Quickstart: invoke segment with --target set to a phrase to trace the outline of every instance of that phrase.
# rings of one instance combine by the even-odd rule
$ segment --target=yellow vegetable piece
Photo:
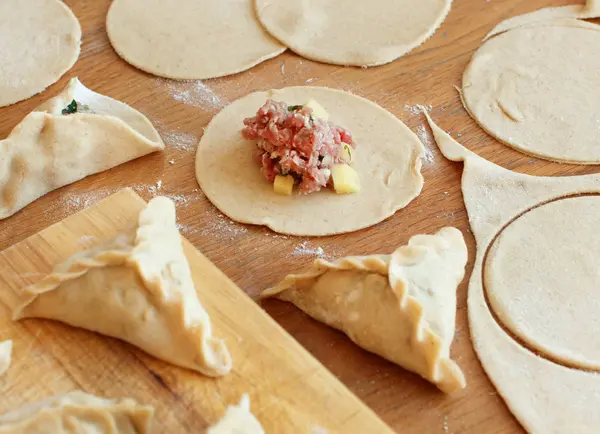
[[[329,120],[329,114],[322,105],[317,102],[316,100],[312,99],[311,99],[304,105],[308,107],[309,107],[313,110],[312,115],[325,121]]]
[[[353,148],[349,144],[343,143],[339,146],[341,147],[340,152],[340,156],[347,164],[351,164],[353,162],[354,158],[355,149]]]
[[[287,176],[277,175],[274,182],[273,186],[275,193],[282,195],[286,195],[288,196],[292,195],[294,185],[295,181],[293,176]]]
[[[333,181],[334,189],[337,194],[347,194],[358,193],[360,190],[360,180],[357,172],[351,167],[345,164],[337,164],[332,166],[331,171]]]

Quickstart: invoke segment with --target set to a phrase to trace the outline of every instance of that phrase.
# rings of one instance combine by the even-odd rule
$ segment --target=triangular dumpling
[[[198,299],[188,262],[184,253],[180,235],[177,229],[174,203],[163,196],[152,200],[140,214],[137,228],[118,236],[108,244],[74,255],[39,282],[25,289],[25,302],[15,310],[14,319],[33,317],[52,319],[127,341],[158,358],[180,366],[195,370],[209,376],[225,376],[231,369],[231,358],[223,340],[213,337],[210,318]]]
[[[12,350],[13,344],[11,339],[6,341],[0,342],[0,376],[4,374],[9,368],[11,364],[12,354]]]
[[[381,255],[343,258],[332,263],[318,259],[311,270],[304,274],[287,276],[277,287],[264,291],[261,297],[274,297],[291,302],[314,318],[344,332],[358,345],[424,377],[446,393],[466,386],[463,373],[456,363],[449,358],[450,347],[454,336],[456,309],[456,290],[464,275],[464,269],[468,258],[467,249],[461,232],[454,228],[444,228],[434,235],[419,235],[412,237],[407,246],[402,246],[391,255]]]
[[[45,400],[27,405],[9,413],[0,416],[0,434],[75,434],[82,433],[127,434],[149,434],[154,411],[151,407],[139,405],[133,399],[110,400],[101,398],[81,392],[72,392],[65,395],[49,398]]]
[[[147,154],[164,149],[164,145],[158,133],[147,118],[139,112],[125,104],[87,89],[75,77],[62,93],[48,101],[28,115],[17,125],[6,139],[0,141],[0,220],[9,217],[35,200],[51,191],[79,180],[89,175],[104,171]],[[62,114],[70,106],[74,112],[73,100],[77,103],[77,113]]]
[[[233,405],[228,407],[224,416],[219,422],[210,428],[208,430],[206,434],[265,434],[265,433],[260,423],[250,411],[250,401],[248,395],[244,394],[241,399],[239,405]]]

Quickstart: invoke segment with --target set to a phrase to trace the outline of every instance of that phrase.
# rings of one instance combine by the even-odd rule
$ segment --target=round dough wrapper
[[[365,66],[375,66],[393,61],[425,42],[443,22],[451,7],[451,0],[373,0],[367,3],[359,1],[337,0],[255,0],[259,20],[270,33],[295,52],[305,57],[322,62],[342,65]]]
[[[545,26],[539,25],[511,30],[490,39],[476,52],[463,77],[463,100],[467,109],[480,126],[497,139],[518,150],[544,159],[581,164],[600,164],[600,48],[600,28],[584,22],[585,27],[577,27],[579,22],[573,19],[573,26],[556,24]]]
[[[81,40],[81,27],[76,17],[68,7],[59,0],[1,0],[0,5],[0,107],[7,106],[29,98],[41,92],[54,83],[75,64],[79,56]]]
[[[196,161],[196,175],[202,189],[211,202],[225,214],[236,221],[266,226],[279,233],[307,236],[322,236],[354,231],[374,225],[390,216],[413,200],[422,191],[423,179],[420,173],[423,146],[415,134],[393,115],[374,103],[346,92],[320,87],[304,87],[300,86],[254,93],[235,101],[214,117],[199,143]],[[242,139],[241,132],[244,118],[253,116],[268,98],[292,104],[303,104],[312,98],[319,102],[330,114],[330,121],[346,128],[351,132],[358,145],[353,166],[360,176],[361,190],[358,194],[339,195],[326,188],[314,194],[285,196],[274,193],[272,184],[268,183],[260,173],[260,167],[254,159],[255,142]]]
[[[511,332],[535,349],[550,358],[572,366],[587,369],[600,369],[600,345],[597,338],[597,333],[600,327],[600,299],[598,295],[600,244],[600,231],[596,230],[600,219],[600,196],[588,196],[560,200],[534,209],[516,220],[503,231],[492,246],[485,264],[485,286],[491,306],[499,319]]]
[[[270,36],[258,23],[250,0],[114,0],[108,12],[106,25],[109,38],[114,49],[124,60],[140,69],[155,75],[175,79],[206,79],[234,74],[248,69],[285,51],[285,47]]]

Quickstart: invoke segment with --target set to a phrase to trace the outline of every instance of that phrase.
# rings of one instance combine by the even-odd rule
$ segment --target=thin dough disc
[[[413,200],[422,191],[423,179],[420,173],[423,146],[414,133],[393,115],[366,99],[344,92],[321,87],[291,87],[284,89],[253,93],[231,104],[213,118],[199,144],[196,161],[196,175],[201,188],[212,203],[232,219],[240,222],[267,226],[277,232],[294,235],[321,236],[354,231],[374,225],[390,216]],[[241,132],[244,118],[253,116],[268,98],[293,104],[301,104],[312,98],[319,102],[330,114],[330,121],[349,130],[358,144],[354,166],[360,176],[361,193],[347,195],[338,195],[328,189],[308,195],[281,196],[273,193],[273,186],[264,179],[254,159],[255,143],[242,139]]]
[[[600,196],[591,196],[560,200],[534,209],[516,220],[503,231],[490,250],[485,268],[485,285],[491,305],[502,323],[513,333],[538,351],[571,366],[590,369],[600,369],[600,345],[591,344],[597,341],[600,302],[598,298],[598,285],[600,274],[597,261],[600,256],[600,231],[589,229],[597,226],[600,213]]]
[[[466,108],[483,129],[504,143],[521,151],[544,159],[581,164],[591,164],[600,163],[600,52],[600,27],[572,19],[570,23],[539,24],[515,29],[494,37],[484,44],[475,54],[463,77],[463,97]]]
[[[259,20],[270,33],[300,55],[315,60],[333,64],[363,66],[375,66],[393,61],[420,45],[430,37],[441,24],[450,10],[452,0],[373,0],[367,3],[359,1],[335,0],[255,0]]]
[[[60,77],[74,65],[80,53],[81,29],[79,22],[70,9],[59,0],[1,0],[0,8],[0,108],[29,98],[39,93],[60,79]]]
[[[151,74],[174,79],[205,79],[234,74],[248,69],[283,52],[285,48],[263,30],[257,20],[250,0],[114,0],[108,13],[106,26],[111,43],[118,54],[131,64]]]

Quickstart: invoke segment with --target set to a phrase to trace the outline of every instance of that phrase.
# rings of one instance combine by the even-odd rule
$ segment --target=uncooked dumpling
[[[270,33],[291,49],[303,56],[314,60],[341,65],[370,66],[379,65],[392,61],[417,47],[430,37],[441,24],[450,10],[451,0],[373,0],[367,3],[359,1],[337,0],[305,0],[301,1],[279,0],[254,0],[259,20]]]
[[[0,108],[31,97],[41,92],[56,81],[75,64],[80,53],[81,35],[81,28],[77,19],[70,9],[60,0],[1,0],[0,5],[0,40],[2,44],[0,55]]]
[[[463,373],[456,363],[450,359],[450,347],[455,333],[456,290],[464,275],[464,270],[468,257],[467,248],[461,233],[456,228],[444,228],[434,235],[419,235],[412,237],[407,246],[402,246],[391,255],[382,255],[345,258],[332,262],[317,260],[312,268],[304,274],[287,276],[278,286],[264,291],[261,297],[272,297],[291,302],[312,317],[344,332],[358,345],[422,376],[447,393],[465,387],[466,383]]]
[[[590,2],[584,9],[580,5],[544,9],[507,20],[497,26],[488,36],[489,40],[476,52],[464,73],[462,94],[465,107],[482,128],[502,142],[522,152],[553,161],[581,164],[600,164],[600,103],[597,96],[600,92],[600,59],[597,48],[600,44],[600,26],[577,19],[599,16],[598,6]]]
[[[24,290],[24,303],[14,311],[14,319],[34,317],[52,319],[127,341],[159,359],[212,376],[226,375],[231,369],[231,358],[223,340],[213,337],[210,318],[198,299],[188,262],[184,254],[180,236],[176,224],[174,204],[167,198],[157,197],[140,213],[138,227],[120,235],[105,245],[74,255],[39,282]],[[199,288],[207,292],[211,288]]]
[[[139,405],[133,399],[108,400],[81,392],[72,392],[65,395],[55,397],[27,405],[9,413],[0,416],[0,434],[149,434],[154,411],[151,407]]]
[[[420,172],[424,148],[416,135],[396,117],[373,102],[346,92],[320,87],[299,86],[250,94],[229,105],[212,119],[198,146],[196,161],[196,174],[199,184],[209,200],[226,215],[239,222],[267,226],[276,232],[295,235],[320,236],[355,231],[379,223],[410,203],[421,191],[424,181]],[[240,132],[245,118],[253,116],[268,99],[294,104],[304,104],[311,99],[319,102],[330,115],[330,121],[349,130],[358,146],[352,165],[358,174],[361,186],[359,193],[340,195],[328,189],[307,195],[284,196],[274,193],[273,184],[266,181],[255,161],[256,143],[243,138]]]
[[[9,368],[11,364],[11,360],[12,350],[13,345],[12,340],[8,340],[0,343],[0,376],[6,372]]]
[[[251,412],[250,409],[250,401],[248,395],[244,394],[241,399],[239,405],[235,405],[229,406],[223,418],[215,425],[208,430],[206,434],[265,434],[261,425]]]
[[[238,73],[282,53],[286,48],[268,34],[260,25],[256,18],[251,0],[114,0],[108,12],[106,26],[111,43],[117,53],[131,64],[152,74],[173,79],[206,79]]]
[[[164,149],[164,145],[159,135],[147,118],[137,111],[123,103],[91,91],[83,86],[77,79],[73,79],[62,93],[43,104],[27,116],[16,126],[7,139],[0,141],[0,220],[9,217],[35,200],[51,191],[79,180],[89,175],[104,171],[147,154]]]

